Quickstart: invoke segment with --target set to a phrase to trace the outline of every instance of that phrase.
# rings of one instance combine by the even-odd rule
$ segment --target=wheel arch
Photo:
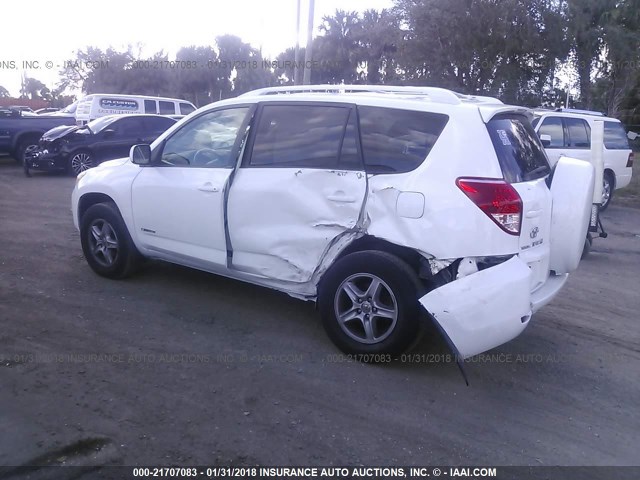
[[[106,194],[97,192],[90,192],[81,196],[78,202],[78,220],[81,221],[84,214],[90,207],[96,204],[103,203],[112,203],[115,207],[120,215],[123,215],[113,198]]]
[[[36,144],[45,132],[41,131],[27,131],[25,132],[20,132],[15,138],[12,147],[13,153],[16,153],[22,142],[26,139],[33,138],[37,137]]]
[[[395,256],[404,261],[416,274],[420,278],[421,268],[425,259],[422,255],[415,250],[404,246],[398,245],[375,236],[367,234],[356,239],[343,249],[337,257],[336,261],[343,257],[352,253],[366,251],[381,251]]]
[[[604,171],[604,175],[608,175],[610,178],[612,182],[611,188],[612,192],[615,190],[616,186],[616,176],[614,170],[610,168],[605,168]]]

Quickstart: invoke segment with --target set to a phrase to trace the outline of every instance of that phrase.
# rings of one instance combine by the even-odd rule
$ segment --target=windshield
[[[89,129],[89,130],[95,134],[101,131],[118,119],[118,116],[104,116],[106,117],[101,117],[90,122],[86,125]]]

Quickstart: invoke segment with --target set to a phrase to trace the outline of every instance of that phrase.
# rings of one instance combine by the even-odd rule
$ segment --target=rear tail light
[[[629,155],[628,160],[626,166],[627,168],[631,168],[633,165],[634,158],[634,154],[632,151]]]
[[[462,178],[458,178],[456,181],[457,186],[490,218],[504,231],[512,235],[519,235],[520,231],[523,207],[521,198],[513,186],[500,179]]]

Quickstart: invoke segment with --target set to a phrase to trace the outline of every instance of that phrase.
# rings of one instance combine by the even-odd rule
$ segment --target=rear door
[[[545,152],[539,139],[525,116],[514,114],[503,114],[492,118],[488,123],[487,127],[506,181],[512,185],[518,193],[522,201],[521,225],[519,240],[520,256],[531,269],[531,291],[535,290],[546,281],[549,271],[549,259],[551,246],[550,233],[552,210],[552,197],[545,180],[551,171]]]
[[[299,283],[310,280],[324,253],[336,238],[356,228],[366,191],[366,178],[360,157],[357,139],[357,124],[355,107],[343,104],[297,103],[265,103],[261,107],[249,141],[250,146],[233,181],[228,204],[229,233],[232,250],[232,268],[271,279]]]
[[[524,116],[506,114],[496,116],[488,122],[487,126],[505,178],[518,191],[523,203],[519,244],[520,256],[531,269],[531,291],[539,288],[547,280],[550,270],[557,274],[566,274],[576,269],[580,260],[589,222],[593,189],[593,168],[590,163],[566,157],[559,158],[551,180],[551,189],[547,185],[547,178],[551,172],[540,140]]]
[[[604,144],[605,148],[604,157],[604,165],[605,169],[611,169],[615,174],[616,188],[620,188],[628,185],[632,174],[632,169],[630,165],[629,160],[632,151],[630,147],[626,133],[621,123],[612,121],[604,121]]]
[[[586,119],[567,117],[563,119],[568,134],[567,141],[567,150],[561,155],[586,161],[590,161],[591,157],[591,129]]]

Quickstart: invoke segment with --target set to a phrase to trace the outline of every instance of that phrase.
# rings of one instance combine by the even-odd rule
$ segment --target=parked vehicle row
[[[30,156],[37,151],[40,138],[47,132],[56,127],[64,125],[84,125],[93,120],[103,117],[117,114],[122,115],[131,115],[150,114],[170,117],[175,120],[182,118],[195,110],[195,106],[186,100],[157,97],[111,94],[93,94],[86,96],[62,110],[53,112],[37,114],[29,111],[29,107],[21,107],[0,109],[0,154],[5,153],[12,155],[18,162],[24,165],[26,156]]]
[[[99,118],[83,126],[60,126],[46,132],[41,138],[37,149],[25,158],[24,167],[26,175],[30,175],[30,170],[67,171],[76,175],[104,161],[127,156],[131,147],[138,143],[152,143],[159,135],[176,122],[173,118],[154,115],[114,115]]]
[[[565,157],[558,159],[553,174],[542,144],[531,125],[529,109],[433,88],[355,86],[307,86],[265,89],[205,107],[163,133],[153,144],[132,147],[129,158],[110,161],[80,173],[72,197],[73,216],[88,265],[99,275],[116,279],[132,274],[142,257],[164,260],[279,290],[295,297],[317,302],[327,334],[344,352],[359,354],[394,354],[405,350],[419,335],[422,319],[432,321],[460,359],[474,355],[511,340],[526,328],[532,315],[555,297],[579,263],[590,217],[595,173],[590,163]]]

